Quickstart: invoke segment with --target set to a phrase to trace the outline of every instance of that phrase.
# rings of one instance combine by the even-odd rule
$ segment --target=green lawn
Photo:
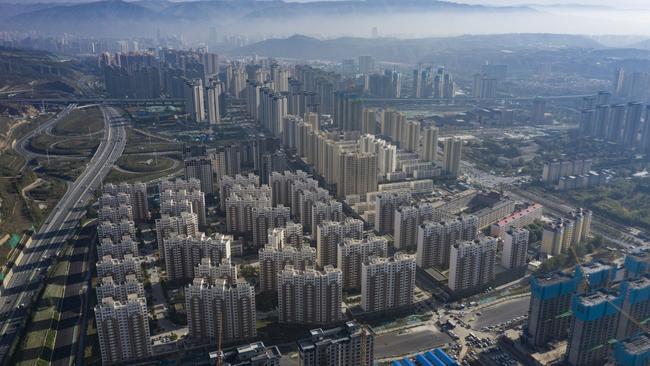
[[[60,155],[79,155],[90,156],[99,145],[99,136],[94,136],[90,138],[83,136],[72,138],[50,136],[46,134],[41,134],[30,139],[29,144],[29,149],[37,153],[43,154]]]
[[[160,139],[152,138],[130,128],[127,131],[127,144],[124,153],[129,154],[146,153],[168,151],[181,151],[182,145],[179,143],[174,143],[166,142]]]
[[[88,133],[92,133],[100,131],[103,129],[104,125],[103,117],[101,112],[98,108],[92,107],[94,108],[77,109],[73,110],[68,116],[56,124],[56,125],[53,129],[53,133],[57,135],[71,136],[78,135],[87,135]]]
[[[142,173],[148,173],[166,170],[172,168],[174,164],[173,160],[165,156],[137,155],[124,155],[117,160],[117,165],[121,168],[128,171]]]

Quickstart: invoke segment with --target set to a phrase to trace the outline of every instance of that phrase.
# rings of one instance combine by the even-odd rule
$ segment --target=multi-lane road
[[[47,273],[47,269],[53,258],[59,254],[65,242],[73,236],[79,227],[80,221],[85,213],[85,208],[111,167],[122,154],[126,143],[126,131],[120,113],[113,107],[101,107],[104,120],[104,137],[85,170],[69,188],[50,214],[45,223],[33,237],[31,242],[25,248],[3,283],[0,299],[0,364],[8,364],[12,342],[22,333],[28,310],[36,300],[37,292]],[[31,133],[31,137],[46,130],[68,113],[73,107],[69,106],[66,110]],[[26,139],[21,139],[17,144],[23,147]]]

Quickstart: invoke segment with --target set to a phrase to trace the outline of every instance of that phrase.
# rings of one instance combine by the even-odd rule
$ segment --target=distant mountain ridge
[[[128,1],[116,0],[76,3],[49,3],[41,4],[23,3],[7,4],[5,0],[0,6],[0,30],[33,30],[51,33],[73,33],[83,32],[89,35],[99,35],[108,32],[112,35],[119,35],[126,31],[133,33],[147,30],[151,35],[152,29],[173,27],[179,31],[184,31],[183,27],[220,26],[225,28],[235,22],[254,22],[257,18],[265,21],[295,19],[312,16],[326,17],[349,16],[365,17],[378,15],[391,16],[396,13],[457,12],[475,12],[506,13],[515,11],[534,12],[534,10],[524,7],[492,7],[477,5],[470,5],[438,0],[382,0],[362,1],[354,0],[332,1],[322,1],[303,3],[278,0],[265,1],[249,0],[203,0],[179,2],[150,0]]]
[[[340,60],[347,58],[354,58],[361,54],[370,55],[378,59],[395,62],[417,62],[428,57],[432,54],[458,50],[483,49],[503,50],[508,49],[529,49],[574,48],[597,49],[604,47],[599,43],[589,37],[573,35],[549,34],[499,34],[495,35],[468,35],[453,37],[443,37],[412,39],[380,38],[362,38],[346,37],[327,40],[321,40],[301,35],[280,39],[271,39],[255,43],[238,49],[230,50],[233,55],[249,55],[254,54],[271,57],[303,59]]]

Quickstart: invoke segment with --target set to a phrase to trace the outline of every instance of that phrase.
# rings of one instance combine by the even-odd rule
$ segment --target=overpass
[[[409,105],[454,105],[488,103],[531,102],[536,99],[540,99],[548,101],[566,101],[579,100],[594,94],[583,94],[579,95],[567,95],[532,97],[515,97],[493,98],[460,97],[451,99],[447,98],[390,98],[364,97],[358,98],[368,105],[396,104]],[[103,98],[93,97],[89,98],[77,97],[69,98],[0,98],[0,102],[3,101],[18,103],[38,105],[47,104],[76,104],[80,106],[91,104],[95,104],[115,106],[130,106],[165,105],[184,106],[184,98],[149,98],[145,99],[129,98]]]
[[[41,105],[44,104],[73,104],[82,105],[95,104],[115,106],[129,106],[136,105],[140,106],[155,105],[172,105],[179,106],[184,105],[184,98],[160,98],[140,99],[118,98],[102,98],[94,97],[90,98],[76,97],[71,98],[0,98],[0,102],[4,101],[14,103]]]

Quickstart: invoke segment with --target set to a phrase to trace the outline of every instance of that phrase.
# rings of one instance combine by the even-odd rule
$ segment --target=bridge
[[[82,105],[95,104],[117,106],[130,106],[135,105],[139,106],[156,105],[171,105],[180,106],[184,105],[184,98],[159,98],[141,99],[119,98],[102,98],[92,97],[93,98],[74,97],[70,98],[0,98],[0,102],[4,101],[14,103],[39,105],[44,104],[73,104]]]
[[[536,99],[540,99],[548,101],[563,101],[580,100],[585,97],[592,96],[592,94],[583,94],[581,95],[568,95],[533,97],[515,97],[493,98],[460,97],[451,99],[435,98],[387,98],[365,97],[360,98],[364,103],[370,105],[393,104],[428,105],[454,105],[484,103],[488,102],[497,103],[520,102],[531,102]],[[102,98],[92,97],[93,98],[74,97],[70,98],[0,98],[0,101],[5,101],[15,103],[32,104],[36,105],[47,104],[74,104],[81,105],[96,104],[116,106],[124,106],[171,105],[180,106],[184,105],[184,98],[150,98],[146,99],[116,98]]]

